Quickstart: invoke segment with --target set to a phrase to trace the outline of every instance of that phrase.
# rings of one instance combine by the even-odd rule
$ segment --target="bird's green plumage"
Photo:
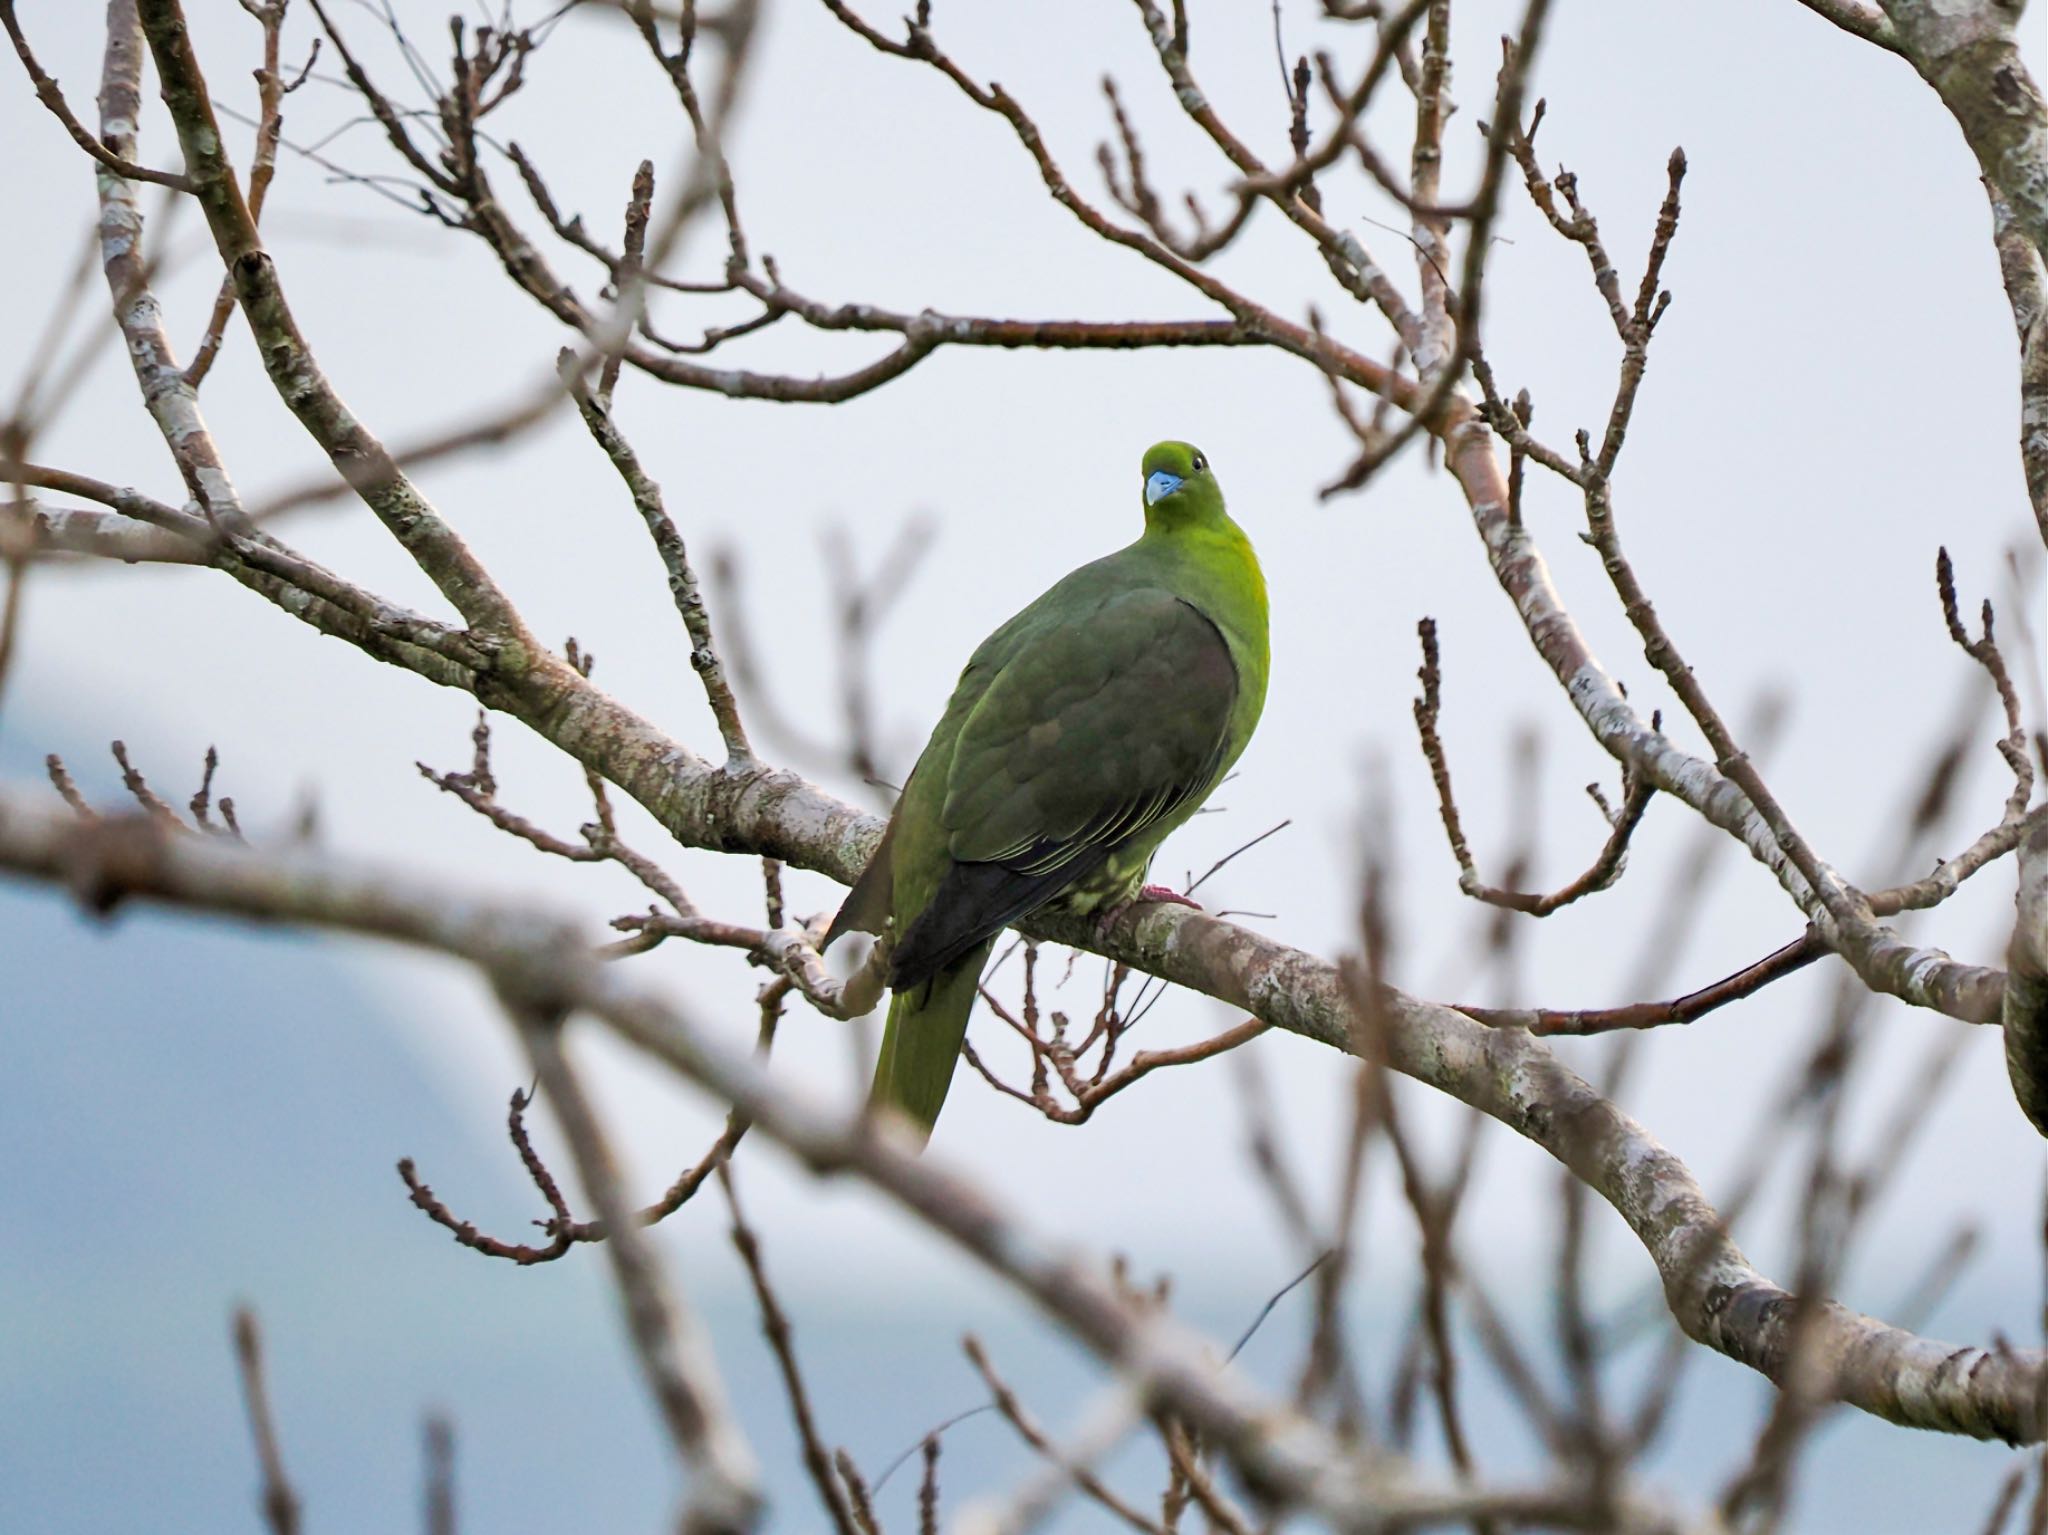
[[[1268,678],[1267,596],[1251,543],[1229,516],[1205,458],[1186,443],[1165,442],[1147,451],[1141,471],[1148,483],[1163,472],[1181,483],[1145,506],[1145,531],[1135,542],[1070,574],[994,632],[974,653],[900,796],[884,838],[838,915],[830,937],[853,928],[888,936],[892,1001],[873,1093],[929,1130],[946,1095],[987,954],[1003,926],[1049,904],[1086,914],[1130,900],[1163,838],[1193,815],[1241,754],[1260,716]]]

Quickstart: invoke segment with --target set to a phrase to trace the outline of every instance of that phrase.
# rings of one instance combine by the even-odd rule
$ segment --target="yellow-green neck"
[[[1146,509],[1146,529],[1136,548],[1148,557],[1175,568],[1175,589],[1183,591],[1225,634],[1240,662],[1254,662],[1262,691],[1267,658],[1268,596],[1262,571],[1250,539],[1225,510],[1220,493],[1209,483],[1184,490]]]

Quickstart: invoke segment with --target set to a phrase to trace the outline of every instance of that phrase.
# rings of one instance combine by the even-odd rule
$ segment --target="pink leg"
[[[1111,928],[1132,907],[1142,904],[1167,904],[1180,905],[1199,911],[1203,909],[1197,901],[1167,886],[1146,884],[1130,899],[1104,908],[1096,918],[1096,931],[1099,938],[1106,938]]]

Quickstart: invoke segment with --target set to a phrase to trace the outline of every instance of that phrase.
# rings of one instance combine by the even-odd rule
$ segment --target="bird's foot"
[[[1184,906],[1197,911],[1203,910],[1199,902],[1171,887],[1146,883],[1133,897],[1104,908],[1096,919],[1095,927],[1098,940],[1106,940],[1111,930],[1122,916],[1135,906],[1146,904],[1168,904]]]

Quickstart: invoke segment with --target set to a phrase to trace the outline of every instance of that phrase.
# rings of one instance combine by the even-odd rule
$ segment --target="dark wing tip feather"
[[[1101,865],[1111,849],[1096,845],[1042,873],[1024,873],[1003,863],[956,863],[945,876],[933,899],[901,935],[890,958],[890,984],[893,991],[914,987],[938,974],[1012,922],[1054,899],[1060,892]]]

